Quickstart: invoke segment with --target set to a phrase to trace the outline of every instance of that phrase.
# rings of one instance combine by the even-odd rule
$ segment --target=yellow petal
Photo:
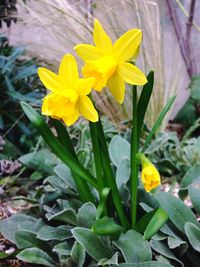
[[[98,49],[104,53],[104,54],[110,52],[112,49],[112,42],[110,38],[104,30],[102,26],[98,20],[96,19],[95,18],[94,25],[94,29],[93,36],[94,42]]]
[[[91,77],[89,78],[81,78],[77,81],[76,86],[76,91],[77,91],[79,95],[87,95],[91,92],[93,85],[94,87],[95,78]]]
[[[79,112],[77,108],[74,110],[74,113],[68,116],[64,117],[63,118],[64,123],[68,126],[72,125],[73,124],[78,120],[79,116]]]
[[[141,30],[135,29],[131,29],[124,34],[114,43],[113,50],[115,56],[118,60],[125,61],[131,58],[136,54],[141,41],[142,35],[142,34]]]
[[[62,59],[59,69],[59,76],[61,76],[65,81],[68,88],[73,88],[73,85],[74,83],[79,77],[77,64],[75,58],[70,54],[66,54]]]
[[[38,74],[40,79],[46,88],[54,92],[58,92],[63,90],[63,86],[62,81],[58,75],[49,70],[45,68],[38,68]]]
[[[80,96],[78,103],[78,107],[80,111],[80,112],[83,116],[84,117],[88,120],[94,122],[98,121],[98,114],[95,108],[94,107],[92,101],[88,98],[90,97],[84,96]]]
[[[84,60],[84,61],[88,60],[92,60],[97,59],[102,56],[102,55],[98,49],[98,48],[92,45],[86,44],[79,44],[74,47],[74,49],[80,58]]]
[[[147,81],[146,77],[142,71],[139,68],[132,64],[130,63],[124,62],[119,65],[118,72],[120,75],[127,83],[137,85],[144,85]]]
[[[107,85],[112,94],[118,103],[119,102],[121,105],[124,99],[125,89],[125,83],[121,76],[116,72],[115,72],[109,80],[108,79]]]

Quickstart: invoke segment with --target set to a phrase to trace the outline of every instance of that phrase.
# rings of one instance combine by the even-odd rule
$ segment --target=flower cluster
[[[98,114],[88,96],[93,88],[97,91],[100,91],[107,86],[117,102],[122,103],[124,99],[125,89],[125,82],[130,84],[139,85],[143,85],[148,81],[141,70],[128,61],[136,59],[139,49],[142,36],[141,30],[137,29],[132,29],[128,31],[113,43],[110,38],[106,33],[98,20],[96,18],[94,25],[93,39],[95,45],[85,44],[79,44],[74,48],[78,55],[83,59],[85,63],[82,69],[83,78],[79,77],[77,64],[75,59],[72,55],[68,54],[63,57],[59,68],[58,75],[45,68],[39,68],[38,73],[41,80],[45,87],[51,91],[43,100],[42,110],[42,114],[63,120],[67,126],[71,125],[78,120],[80,114],[88,120],[94,122],[98,121]]]

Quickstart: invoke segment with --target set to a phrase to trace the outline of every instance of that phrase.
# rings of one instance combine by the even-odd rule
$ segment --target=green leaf
[[[68,182],[67,184],[64,180],[57,176],[48,176],[43,182],[44,185],[50,184],[53,188],[54,189],[59,191],[65,194],[73,195],[77,195],[77,192],[73,189],[71,185],[70,186]]]
[[[42,250],[38,248],[34,248],[28,248],[20,252],[17,256],[18,259],[29,263],[39,264],[52,267],[56,267],[57,265],[49,255]]]
[[[162,208],[158,208],[156,212],[155,213],[147,226],[147,227],[144,233],[144,239],[146,240],[150,239],[153,235],[159,231],[161,227],[165,224],[168,219],[168,215]]]
[[[88,228],[91,228],[94,223],[96,219],[96,207],[91,203],[86,203],[80,208],[77,214],[77,226]]]
[[[184,264],[176,258],[174,254],[169,250],[165,244],[165,243],[160,242],[155,240],[151,240],[150,243],[151,247],[157,252],[162,255],[177,262],[183,267],[184,267]]]
[[[157,210],[152,210],[152,211],[145,214],[139,221],[136,225],[135,228],[136,231],[142,234],[144,233],[145,229],[146,229],[148,224],[152,218],[156,211]]]
[[[102,218],[97,220],[92,226],[92,231],[97,234],[100,235],[112,235],[120,232],[124,230],[123,229],[120,225],[116,224],[113,218],[107,217],[106,216]]]
[[[195,188],[197,187],[190,186],[188,192],[189,192],[189,196],[192,202],[193,206],[199,214],[200,212],[200,188]]]
[[[9,257],[11,255],[9,254],[8,254],[2,251],[0,251],[0,260],[3,259],[5,259]]]
[[[112,253],[108,246],[106,246],[102,239],[97,235],[90,230],[86,228],[77,227],[72,230],[72,231],[74,238],[83,246],[86,251],[91,257],[97,261],[99,261],[104,258],[110,258],[112,255]]]
[[[130,178],[130,171],[131,173],[130,166],[130,160],[128,158],[124,157],[120,162],[116,172],[116,180],[117,186],[119,189],[122,185],[127,183]]]
[[[96,219],[99,219],[103,213],[106,209],[106,207],[108,196],[111,190],[110,188],[104,188],[100,193],[100,199],[99,204],[97,208],[96,215]]]
[[[11,217],[0,221],[0,231],[5,238],[13,243],[16,243],[15,236],[16,231],[24,228],[25,229],[30,228],[34,229],[34,227],[36,220],[35,218],[26,215],[20,214],[16,214],[18,215],[14,215]]]
[[[134,263],[128,264],[129,263],[124,263],[117,265],[112,266],[114,267],[119,267],[117,266],[122,267],[173,267],[172,265],[165,263],[158,262],[154,261],[147,261],[149,262],[141,263]]]
[[[199,252],[200,252],[200,228],[195,225],[194,224],[190,222],[186,222],[185,225],[185,232],[190,242],[190,243],[195,250]]]
[[[189,188],[189,186],[197,184],[200,184],[200,165],[196,165],[198,166],[194,166],[189,169],[189,170],[182,179],[180,186],[181,191],[182,190],[185,190]]]
[[[118,167],[121,160],[125,157],[129,159],[130,161],[130,145],[125,139],[118,135],[117,135],[113,137],[109,145],[109,154],[112,161],[114,165]]]
[[[146,139],[146,140],[143,146],[142,152],[144,152],[147,147],[149,144],[152,138],[160,126],[167,113],[170,109],[175,100],[176,96],[174,96],[170,98],[166,105],[161,112],[158,117],[154,125]]]
[[[38,246],[39,242],[40,241],[36,239],[37,235],[34,233],[27,230],[18,230],[17,232],[16,230],[15,236],[16,244],[19,249],[30,248],[28,247]]]
[[[117,252],[109,259],[103,259],[98,262],[98,266],[108,266],[106,265],[110,266],[114,266],[111,264],[117,264],[118,267],[118,252]]]
[[[46,214],[46,218],[47,217],[49,221],[57,221],[62,222],[73,225],[76,225],[77,220],[76,219],[76,215],[74,209],[70,208],[67,208],[63,210],[52,215],[53,214]]]
[[[70,170],[69,167],[64,164],[58,164],[54,169],[54,171],[59,178],[62,179],[65,184],[69,186],[67,187],[73,188],[74,190],[76,189],[76,185],[75,184]]]
[[[168,214],[169,218],[180,231],[184,232],[184,226],[187,221],[191,222],[197,225],[198,226],[199,224],[195,216],[189,207],[186,206],[182,201],[171,194],[166,192],[161,192],[156,195],[156,197],[160,204],[160,205],[163,209]]]
[[[137,129],[138,137],[139,139],[141,131],[144,121],[145,114],[150,100],[153,89],[154,81],[154,72],[152,71],[150,71],[147,77],[147,81],[148,81],[143,87],[140,97],[138,101],[137,109],[137,117],[138,115],[137,122],[138,122]]]
[[[97,188],[97,183],[95,178],[85,169],[80,164],[75,158],[71,156],[71,155],[55,137],[44,120],[31,106],[24,102],[21,102],[21,106],[23,110],[29,119],[38,130],[45,141],[56,155],[70,168],[72,172],[73,172],[87,181],[96,188]]]
[[[181,254],[185,253],[187,251],[188,247],[188,246],[187,242],[184,241],[178,237],[174,237],[170,236],[168,238],[168,245],[170,249],[181,248],[181,252],[182,252]]]
[[[69,256],[71,252],[71,247],[65,242],[61,242],[63,243],[60,243],[55,246],[54,247],[52,251],[55,252],[60,256]]]
[[[38,233],[37,236],[38,239],[46,241],[53,240],[58,240],[62,241],[71,238],[72,236],[70,229],[68,226],[63,225],[56,227],[54,227],[46,225],[42,227]]]
[[[118,241],[113,242],[114,244],[122,253],[126,262],[129,263],[137,263],[149,261],[152,259],[152,253],[149,245],[147,241],[144,240],[142,235],[137,232],[133,230],[129,230],[126,234],[121,237]]]
[[[75,265],[77,267],[82,267],[84,265],[85,257],[85,249],[77,242],[75,242],[72,248],[71,255],[71,259]]]

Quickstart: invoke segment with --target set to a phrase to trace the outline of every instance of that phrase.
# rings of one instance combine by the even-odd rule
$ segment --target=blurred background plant
[[[136,0],[132,1],[125,0],[121,1],[106,1],[102,0],[94,1],[68,1],[64,0],[58,1],[53,1],[47,0],[34,2],[30,1],[25,5],[22,0],[18,0],[18,18],[20,22],[11,36],[12,40],[27,45],[29,53],[35,56],[50,65],[55,69],[58,67],[58,63],[63,54],[72,51],[74,45],[81,42],[90,42],[92,30],[92,16],[98,17],[114,40],[127,30],[133,27],[140,27],[143,31],[143,40],[138,63],[147,74],[150,69],[154,69],[155,73],[155,88],[151,102],[151,106],[146,118],[150,127],[151,127],[157,115],[162,109],[171,95],[178,94],[174,110],[164,121],[161,128],[164,129],[167,124],[169,117],[173,119],[177,112],[187,99],[188,93],[186,90],[192,76],[200,71],[199,67],[197,63],[200,56],[199,41],[200,35],[198,26],[199,20],[198,13],[194,11],[199,9],[199,3],[195,1],[191,1],[191,7],[189,2],[181,1],[169,1],[144,0],[140,1]],[[122,107],[117,105],[106,90],[100,95],[95,95],[100,110],[109,116],[113,121],[117,121],[130,119],[130,113],[131,106],[130,102],[131,88],[127,91],[125,103]],[[34,38],[30,37],[29,32],[34,33]],[[187,28],[187,34],[183,33]],[[20,32],[20,38],[16,37]],[[59,20],[59,24],[54,22]]]

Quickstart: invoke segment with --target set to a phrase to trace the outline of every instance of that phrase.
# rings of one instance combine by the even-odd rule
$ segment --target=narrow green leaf
[[[61,121],[57,120],[53,119],[55,120],[52,120],[55,128],[58,135],[58,139],[63,146],[69,151],[72,157],[76,160],[78,160],[78,158],[75,151],[71,141],[70,136],[65,126],[63,125]],[[75,181],[78,192],[79,192],[80,198],[83,202],[94,202],[94,198],[88,185],[81,177],[74,173],[72,173],[74,181]]]
[[[155,213],[147,226],[147,227],[144,233],[144,239],[146,240],[150,239],[153,235],[159,231],[161,227],[165,224],[168,219],[169,218],[167,213],[161,208],[158,208],[156,212]]]
[[[142,151],[143,153],[149,144],[152,138],[156,132],[157,130],[160,126],[167,113],[170,109],[176,98],[176,96],[174,96],[170,98],[165,106],[159,115],[154,125],[146,139],[146,140],[143,147]]]
[[[75,173],[83,178],[96,188],[97,188],[97,183],[95,178],[86,170],[82,167],[78,161],[74,159],[71,155],[55,137],[42,117],[28,104],[24,102],[21,102],[21,106],[23,110],[27,116],[33,124],[38,130],[44,139],[45,141],[56,155],[71,169],[71,171]]]
[[[109,247],[107,247],[101,238],[90,230],[86,228],[77,227],[72,230],[72,232],[74,237],[85,249],[90,256],[97,261],[99,261],[104,258],[109,258],[112,256],[112,252],[110,251]]]
[[[123,228],[119,225],[115,223],[114,219],[106,216],[98,220],[93,224],[92,229],[93,232],[99,235],[112,235],[120,232],[123,231]]]
[[[143,234],[148,224],[152,218],[156,211],[157,210],[153,210],[153,211],[146,213],[139,221],[136,225],[134,229],[138,232],[142,234]]]
[[[186,222],[185,225],[184,230],[185,228],[185,232],[192,246],[196,251],[200,252],[200,228],[195,225],[194,224],[190,222]]]
[[[111,190],[110,188],[104,188],[100,193],[101,197],[100,198],[99,204],[97,208],[96,214],[96,218],[97,220],[99,219],[106,208],[108,196]]]
[[[106,187],[107,185],[111,189],[113,202],[114,204],[122,226],[128,229],[129,227],[129,223],[126,217],[121,201],[120,195],[117,186],[114,174],[112,169],[110,160],[107,146],[103,128],[100,120],[99,119],[98,126],[98,133],[100,142],[102,149],[100,149],[102,165],[104,173],[107,179],[107,182]]]
[[[138,122],[137,126],[138,130],[137,131],[139,140],[142,128],[144,121],[145,114],[150,100],[153,89],[154,81],[154,72],[152,71],[150,71],[147,77],[147,81],[148,81],[143,87],[140,97],[138,101],[137,110],[138,108],[137,115],[138,117],[137,122]]]

